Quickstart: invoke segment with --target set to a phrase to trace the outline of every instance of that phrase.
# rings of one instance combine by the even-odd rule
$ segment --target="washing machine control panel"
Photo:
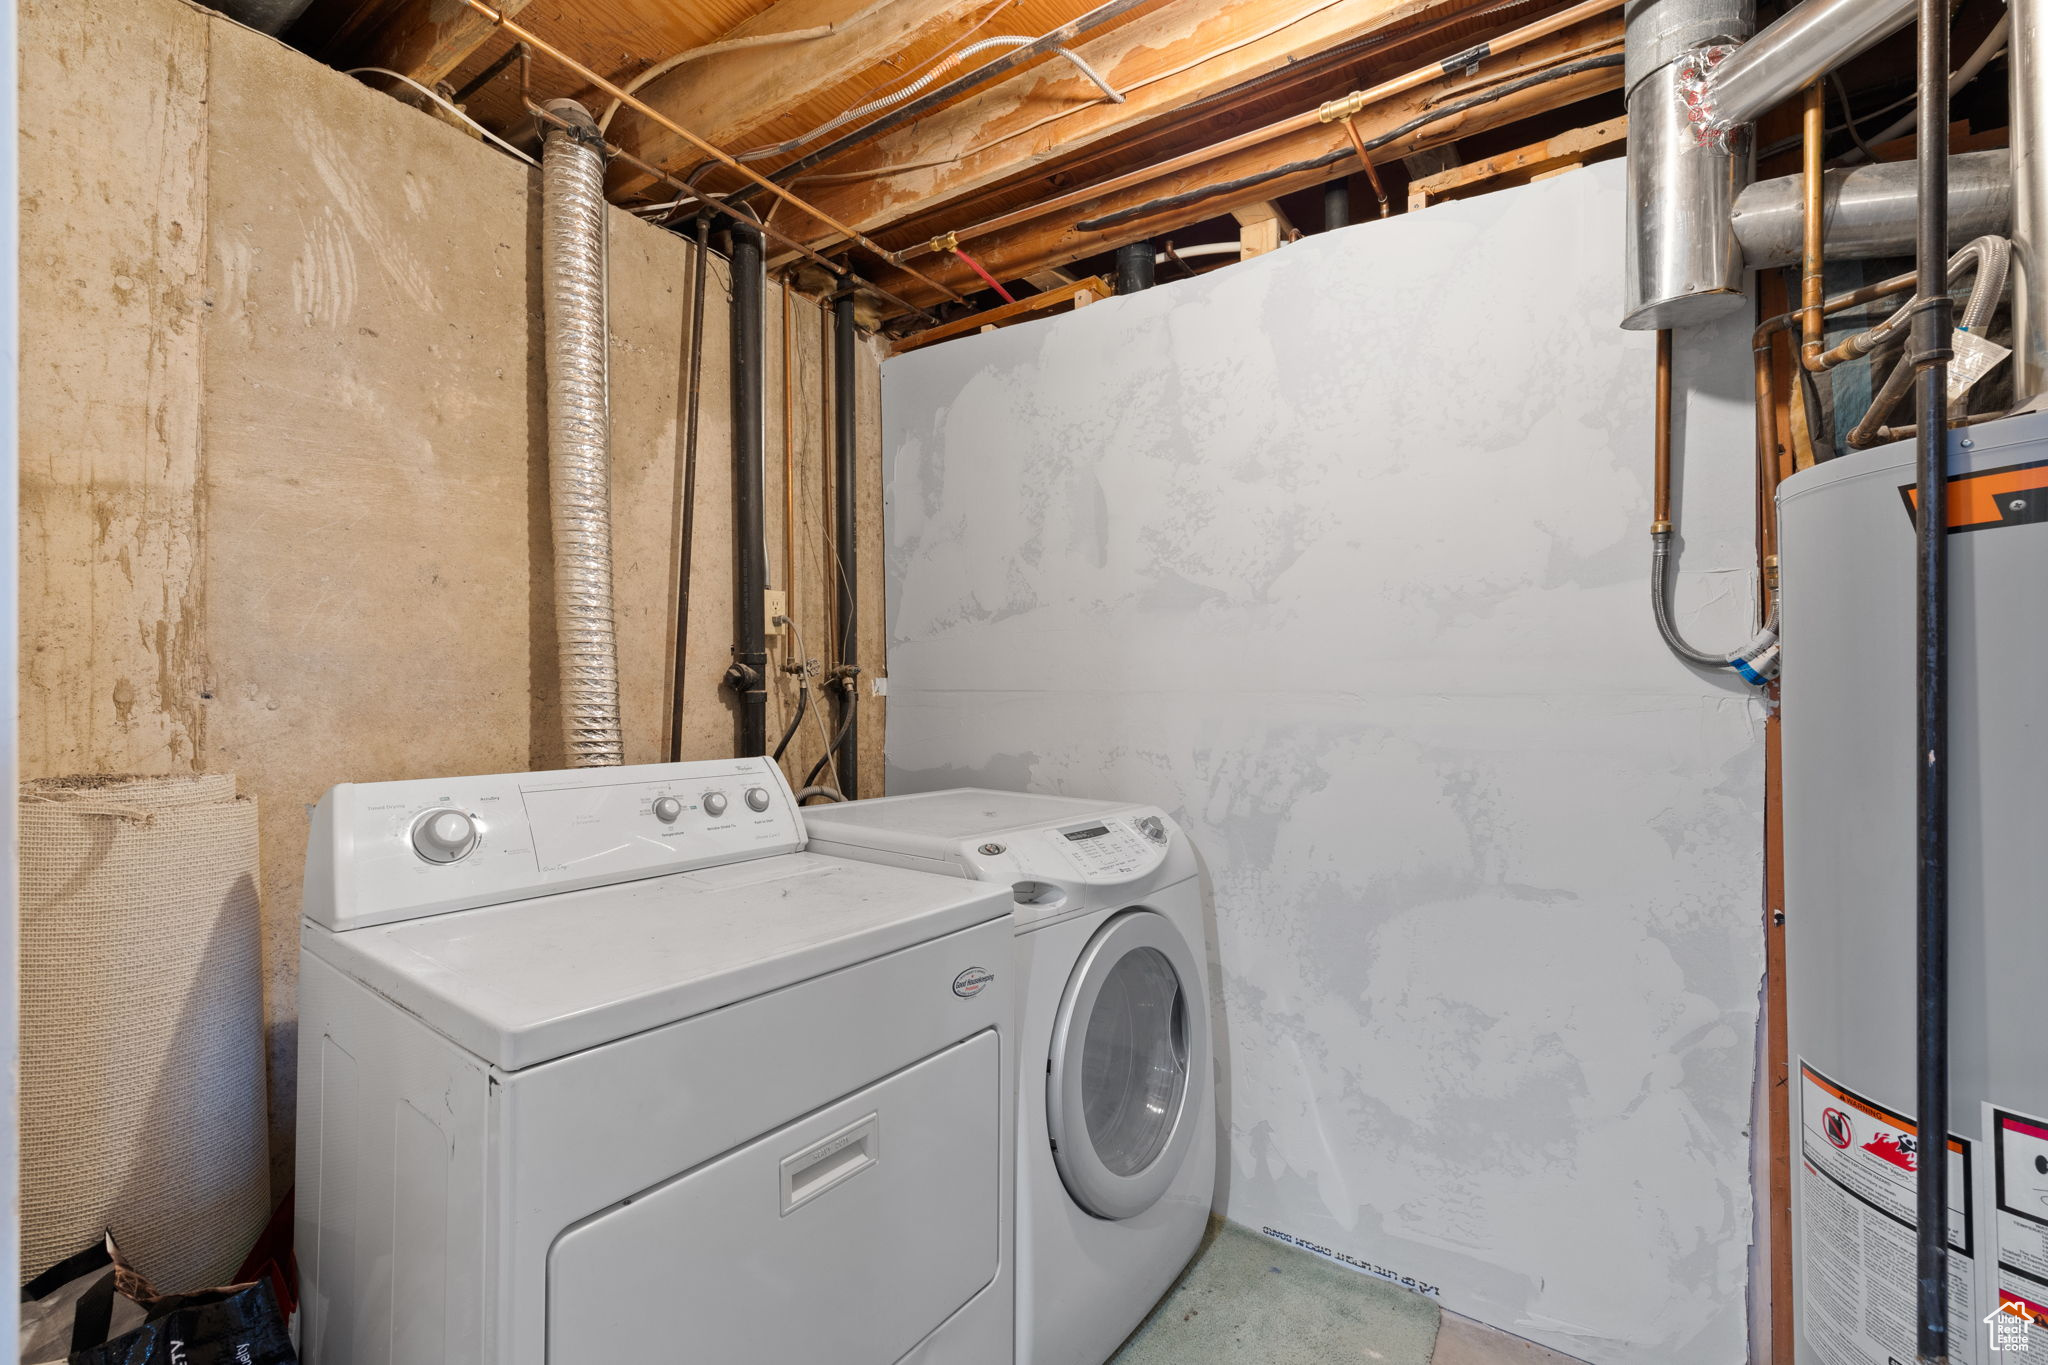
[[[346,929],[800,850],[806,841],[801,815],[778,766],[763,757],[700,762],[336,786],[316,806],[308,852],[304,914],[327,929]]]
[[[1047,831],[1048,836],[1064,857],[1088,879],[1098,881],[1125,881],[1145,874],[1163,862],[1170,836],[1163,822],[1154,816],[1119,816],[1086,821]]]

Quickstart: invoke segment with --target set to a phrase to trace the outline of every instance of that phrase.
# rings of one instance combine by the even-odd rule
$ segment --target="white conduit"
[[[566,763],[573,767],[609,766],[623,763],[616,640],[613,622],[609,466],[605,164],[594,119],[574,101],[553,101],[547,109],[582,131],[550,130],[545,137],[542,164],[542,240],[548,440],[559,674]]]

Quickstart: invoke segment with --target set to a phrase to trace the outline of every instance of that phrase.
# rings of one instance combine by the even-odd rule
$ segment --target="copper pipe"
[[[1342,122],[1378,202],[1380,218],[1386,218],[1390,212],[1389,198],[1382,184],[1362,138],[1355,125],[1355,118],[1347,118]]]
[[[1799,350],[1800,361],[1809,371],[1819,369],[1824,342],[1823,309],[1824,283],[1823,143],[1825,127],[1824,75],[1806,87],[1802,124],[1803,183],[1803,245],[1801,278],[1802,338]]]
[[[1396,78],[1209,146],[1060,195],[901,250],[898,262],[945,248],[946,239],[970,240],[1046,214],[1226,156],[1323,123],[1347,121],[1371,105],[1471,66],[1478,48],[1414,70]],[[1620,7],[1622,0],[1584,0],[1579,4],[1481,44],[1486,55],[1495,56],[1520,48],[1565,28]]]
[[[965,302],[961,295],[939,282],[902,263],[897,255],[750,168],[682,126],[480,0],[462,0],[465,5],[517,40],[527,42],[536,50],[556,60],[622,104],[688,142],[716,162],[737,173],[826,226],[954,300]]]
[[[1655,449],[1652,535],[1662,534],[1672,530],[1670,511],[1670,486],[1672,439],[1671,405],[1673,336],[1670,329],[1660,329],[1656,334],[1656,365],[1654,429]]]
[[[1757,464],[1757,549],[1768,587],[1775,575],[1775,494],[1782,466],[1777,437],[1771,333],[1764,333],[1761,344],[1753,346],[1755,401],[1755,445]]]
[[[1765,511],[1770,512],[1782,473],[1781,449],[1790,445],[1778,428],[1775,407],[1775,378],[1771,355],[1774,335],[1804,324],[1811,310],[1803,308],[1767,319],[1752,332],[1752,344],[1756,404],[1755,435],[1759,473],[1759,497]],[[1914,289],[1917,279],[1916,273],[1906,272],[1819,303],[1818,314],[1831,314]],[[1767,574],[1775,568],[1775,519],[1767,515],[1760,525],[1759,550],[1765,557]]]

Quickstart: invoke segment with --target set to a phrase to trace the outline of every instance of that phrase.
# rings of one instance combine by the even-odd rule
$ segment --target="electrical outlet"
[[[787,615],[787,594],[785,590],[765,589],[764,594],[764,612],[766,621],[772,629],[778,619]]]

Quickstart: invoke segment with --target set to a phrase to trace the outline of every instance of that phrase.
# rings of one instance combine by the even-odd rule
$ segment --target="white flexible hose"
[[[1951,99],[2006,47],[2010,28],[2010,13],[2002,15],[1987,37],[1962,65],[1951,75],[1948,85],[1948,93]],[[1903,136],[1917,126],[1919,112],[1916,106],[1883,130],[1863,138],[1864,145],[1875,147]],[[1859,146],[1835,159],[1835,165],[1853,165],[1865,159]]]
[[[349,69],[345,74],[358,76],[366,74],[375,74],[390,77],[411,88],[472,128],[482,136],[528,165],[537,165],[533,158],[468,115],[454,103],[407,75],[384,67],[367,66]]]
[[[798,150],[847,124],[907,101],[930,86],[944,73],[975,53],[995,47],[1026,46],[1041,40],[1019,35],[1007,35],[987,38],[968,45],[951,54],[906,86],[846,111],[802,135],[777,144],[757,148],[738,154],[737,161],[762,160]],[[1060,46],[1051,50],[1074,65],[1113,102],[1122,103],[1125,97],[1113,87],[1084,59],[1066,47]]]

